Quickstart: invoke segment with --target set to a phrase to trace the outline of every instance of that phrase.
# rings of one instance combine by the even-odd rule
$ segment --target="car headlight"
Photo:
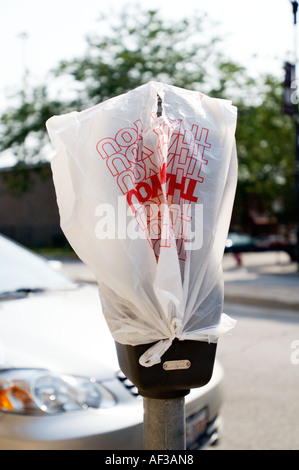
[[[225,248],[229,248],[233,246],[233,241],[231,239],[227,239],[226,242],[225,246],[227,247]]]
[[[111,392],[93,378],[76,377],[69,375],[58,375],[46,370],[28,369],[11,369],[0,372],[0,411],[25,414],[51,414],[74,411],[91,409],[99,409],[111,407],[116,403],[115,399]]]

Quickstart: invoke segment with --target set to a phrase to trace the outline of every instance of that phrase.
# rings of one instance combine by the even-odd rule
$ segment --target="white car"
[[[0,235],[0,450],[138,450],[143,448],[143,402],[135,386],[120,372],[114,342],[103,317],[97,287],[93,285],[78,285],[50,267],[46,260]],[[194,390],[186,397],[187,449],[197,449],[218,439],[222,398],[222,367],[216,362],[212,379],[206,386]]]

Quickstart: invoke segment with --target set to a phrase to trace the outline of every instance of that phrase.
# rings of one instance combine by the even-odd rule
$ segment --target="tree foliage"
[[[23,90],[19,94],[19,106],[9,107],[2,116],[1,123],[1,139],[0,150],[4,151],[8,149],[17,157],[19,164],[26,163],[35,163],[44,158],[43,157],[42,149],[48,144],[48,138],[45,132],[45,121],[54,114],[58,114],[64,111],[63,103],[55,100],[53,101],[48,100],[47,89],[43,86],[29,89],[25,96]]]
[[[294,132],[292,120],[282,113],[282,83],[270,76],[256,81],[247,76],[246,70],[233,62],[221,52],[221,41],[213,34],[214,29],[208,18],[200,14],[177,21],[166,20],[155,10],[146,11],[125,5],[122,11],[110,18],[102,17],[99,23],[98,33],[88,37],[85,55],[72,60],[60,62],[45,85],[26,89],[18,93],[18,106],[11,106],[3,113],[0,128],[0,151],[10,150],[16,155],[20,164],[34,163],[47,157],[49,142],[45,126],[46,120],[53,115],[86,108],[132,89],[153,79],[185,88],[199,90],[212,96],[232,99],[239,109],[237,133],[237,142],[239,161],[239,182],[238,197],[239,205],[247,206],[249,200],[257,196],[268,209],[278,195],[282,199],[285,213],[292,212],[294,155]]]
[[[210,22],[205,16],[197,14],[190,18],[177,21],[169,21],[161,18],[157,10],[144,11],[134,7],[125,6],[119,14],[113,16],[114,21],[102,16],[98,30],[107,32],[87,37],[87,49],[84,56],[59,63],[46,85],[28,88],[18,93],[18,105],[9,107],[2,117],[0,151],[11,150],[17,157],[19,162],[29,163],[44,159],[48,141],[45,125],[46,120],[52,115],[85,108],[132,89],[153,79],[185,88],[194,89],[216,96],[224,96],[227,88],[238,91],[240,87],[239,79],[244,86],[244,69],[231,62],[218,51],[219,39],[211,33],[212,29]],[[53,89],[60,92],[53,95]]]
[[[263,82],[259,105],[246,105],[239,103],[239,113],[236,137],[237,141],[239,168],[238,195],[238,202],[243,204],[243,210],[247,210],[254,200],[258,200],[258,205],[261,211],[275,212],[274,205],[279,204],[281,221],[286,222],[294,217],[295,211],[295,186],[294,181],[295,159],[295,141],[294,124],[293,119],[283,113],[283,84],[271,75],[264,78]]]
[[[218,59],[215,49],[218,39],[205,30],[209,27],[204,16],[198,15],[191,18],[172,22],[162,19],[157,11],[141,11],[134,7],[130,8],[126,6],[118,16],[115,24],[109,23],[107,18],[102,18],[99,29],[104,29],[105,25],[110,24],[109,31],[104,35],[94,35],[87,38],[87,51],[84,57],[62,62],[56,71],[57,74],[66,73],[70,74],[76,81],[84,83],[84,89],[81,95],[81,104],[86,105],[100,102],[115,95],[121,94],[153,79],[186,88],[200,89],[213,76],[217,76],[217,65],[210,63]]]

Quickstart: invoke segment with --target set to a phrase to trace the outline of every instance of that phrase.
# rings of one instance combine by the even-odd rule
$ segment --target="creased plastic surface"
[[[190,91],[156,82],[150,83],[84,111],[53,117],[47,121],[47,129],[56,153],[52,161],[52,169],[62,228],[70,244],[78,255],[94,272],[99,285],[104,314],[114,339],[119,343],[133,345],[158,342],[140,358],[141,365],[148,366],[158,363],[175,338],[214,342],[224,333],[234,327],[236,322],[223,313],[223,279],[221,263],[230,220],[237,179],[237,160],[235,142],[237,111],[230,101],[210,98],[195,91]],[[157,94],[162,100],[162,116],[157,115]]]

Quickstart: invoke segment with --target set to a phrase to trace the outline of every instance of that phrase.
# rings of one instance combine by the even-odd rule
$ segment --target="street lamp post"
[[[297,23],[297,17],[298,7],[298,3],[297,1],[293,1],[291,0],[292,5],[293,9],[294,21],[295,26]]]
[[[20,32],[17,37],[22,41],[22,63],[23,69],[22,74],[23,72],[22,81],[22,85],[23,89],[22,92],[23,98],[24,100],[26,92],[27,84],[28,70],[27,65],[26,42],[28,39],[28,33],[26,32]]]
[[[294,103],[295,109],[294,113],[295,129],[296,133],[295,148],[295,173],[296,205],[295,207],[296,213],[295,221],[296,225],[296,236],[297,240],[296,245],[296,260],[298,264],[298,270],[299,268],[299,116],[297,98]],[[298,5],[298,1],[294,1],[290,0],[292,5],[294,21],[294,80],[296,85],[297,67],[297,23]]]

